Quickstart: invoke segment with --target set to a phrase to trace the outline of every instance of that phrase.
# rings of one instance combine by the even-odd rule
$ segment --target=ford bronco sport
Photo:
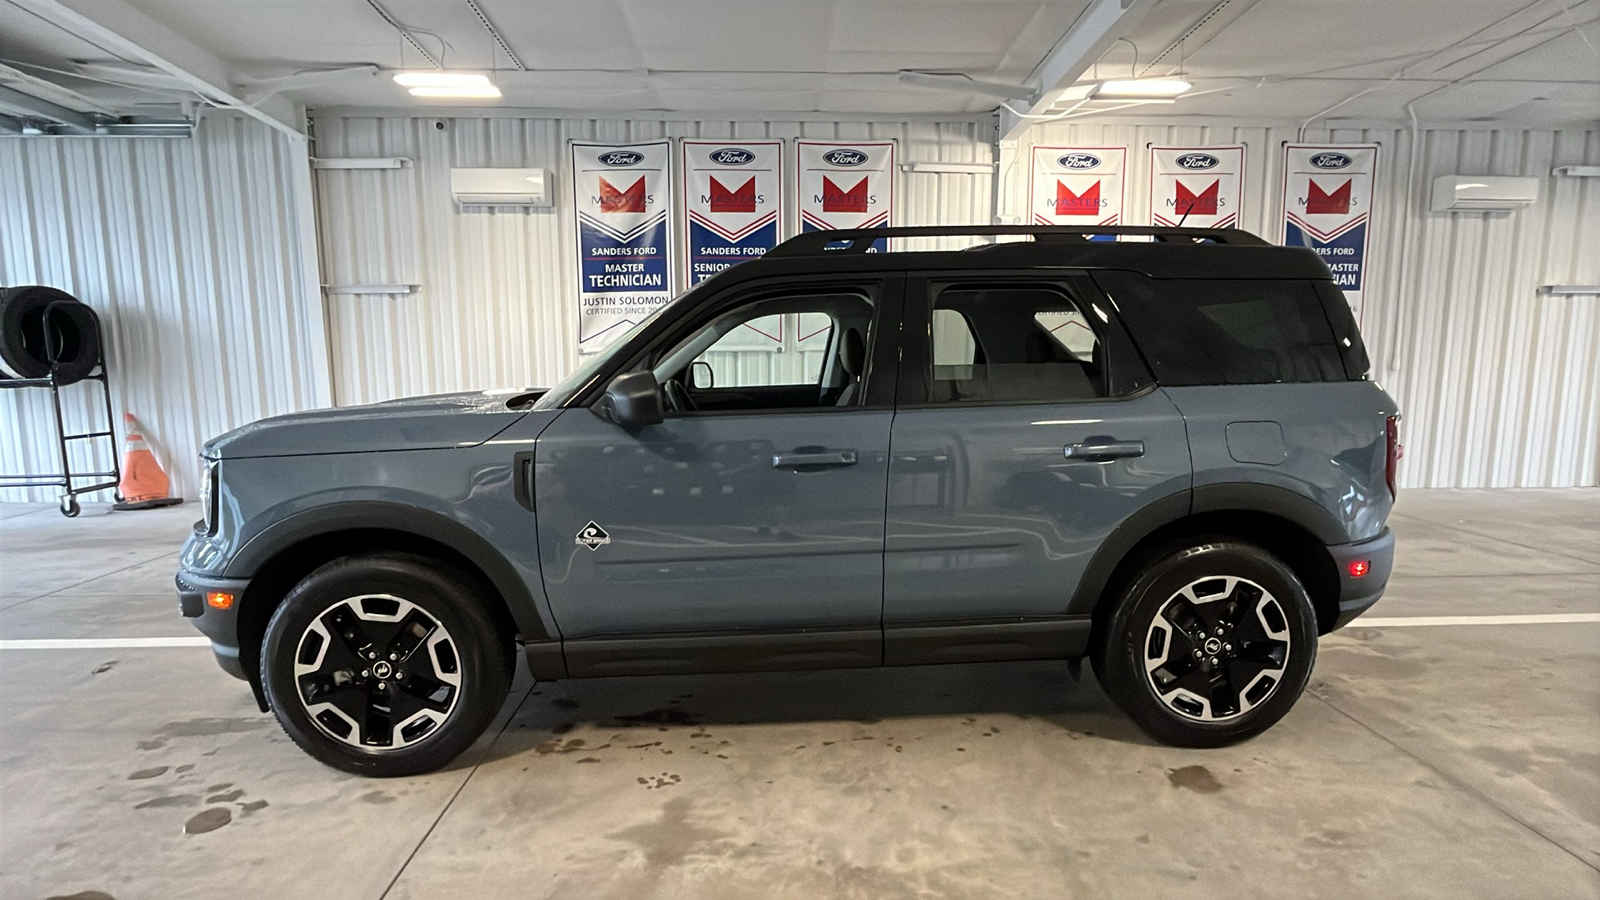
[[[507,694],[518,647],[536,679],[1046,659],[1089,660],[1108,694],[1151,736],[1176,745],[1217,746],[1262,732],[1285,714],[1305,687],[1322,636],[1376,603],[1390,574],[1398,415],[1393,399],[1367,378],[1368,360],[1351,313],[1320,258],[1231,229],[972,227],[810,233],[690,289],[548,391],[451,394],[275,417],[207,443],[205,513],[181,552],[180,607],[211,640],[221,667],[244,680],[302,749],[333,767],[374,776],[419,773],[447,764],[488,726]],[[959,250],[868,252],[873,241],[1016,237]],[[753,335],[782,338],[787,353],[749,351]]]

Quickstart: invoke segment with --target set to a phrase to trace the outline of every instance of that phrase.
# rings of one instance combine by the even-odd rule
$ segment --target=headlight
[[[214,533],[217,522],[218,485],[217,485],[219,461],[202,458],[202,471],[200,501],[202,509],[202,524],[207,535]]]

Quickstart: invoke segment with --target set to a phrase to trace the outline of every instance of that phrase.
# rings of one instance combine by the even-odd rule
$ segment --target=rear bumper
[[[1329,546],[1328,549],[1335,563],[1340,578],[1340,591],[1337,613],[1329,631],[1343,627],[1377,603],[1382,596],[1392,571],[1395,539],[1392,531],[1386,527],[1380,535],[1367,541]],[[1352,565],[1362,562],[1366,563],[1366,572],[1360,575],[1352,574]]]
[[[198,630],[210,640],[217,663],[225,671],[237,678],[249,680],[241,663],[237,625],[238,600],[244,595],[249,580],[222,578],[199,574],[181,568],[175,578],[181,615],[192,620]],[[220,609],[206,603],[206,595],[212,592],[227,592],[235,598],[228,609]]]

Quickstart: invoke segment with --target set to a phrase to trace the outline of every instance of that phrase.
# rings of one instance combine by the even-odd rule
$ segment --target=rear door
[[[1182,416],[1154,382],[1105,301],[1089,279],[1065,275],[1041,278],[1037,272],[1002,276],[960,274],[907,279],[904,356],[891,443],[885,555],[884,613],[886,662],[1057,655],[1086,635],[1087,622],[1066,619],[1068,604],[1094,552],[1118,524],[1146,505],[1190,487],[1189,453]]]

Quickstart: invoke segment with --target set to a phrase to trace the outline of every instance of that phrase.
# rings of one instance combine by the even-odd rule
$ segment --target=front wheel
[[[405,554],[377,554],[342,558],[315,570],[293,589],[269,621],[262,650],[263,684],[270,705],[287,734],[306,752],[334,768],[358,774],[383,777],[416,774],[440,768],[467,749],[490,724],[509,690],[509,639],[501,635],[486,611],[482,588],[464,574],[436,560]]]
[[[1277,558],[1253,544],[1219,541],[1176,548],[1157,556],[1126,586],[1100,632],[1091,657],[1096,673],[1108,694],[1147,734],[1167,744],[1192,747],[1217,747],[1261,733],[1285,715],[1301,694],[1309,678],[1316,652],[1316,619],[1309,596],[1295,574]]]

